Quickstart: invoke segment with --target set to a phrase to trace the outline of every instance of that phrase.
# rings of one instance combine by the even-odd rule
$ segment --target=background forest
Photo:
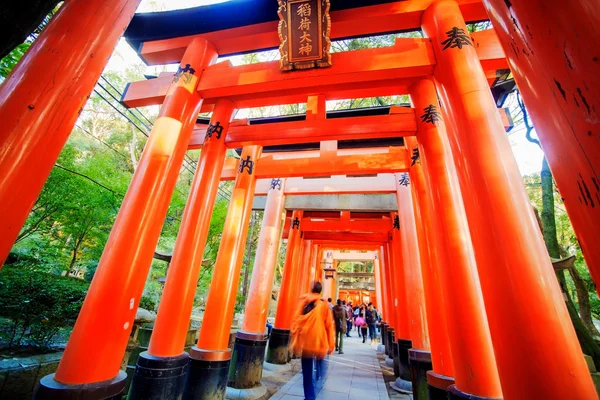
[[[0,275],[0,338],[0,346],[16,349],[27,345],[45,349],[56,343],[64,344],[97,266],[111,228],[158,111],[157,106],[128,111],[119,101],[126,83],[143,79],[149,69],[139,61],[118,70],[107,69],[99,80],[27,221]],[[545,162],[545,168],[523,177],[533,207],[538,210],[550,256],[558,259],[573,256],[575,261],[568,274],[559,273],[559,279],[568,293],[573,318],[584,325],[577,334],[598,335],[591,318],[600,318],[600,303],[563,204]],[[182,168],[148,278],[140,306],[153,312],[157,308],[197,161],[199,151],[189,151]],[[228,205],[231,186],[231,182],[221,184],[213,215],[195,302],[195,311],[201,312],[210,283]],[[236,311],[243,308],[263,213],[254,211],[250,226]],[[512,93],[504,105],[510,109],[515,125],[509,134],[512,138],[523,136],[535,143],[535,132],[517,93]],[[422,37],[420,31],[405,34],[337,41],[332,46],[333,52],[390,46],[398,36]],[[327,109],[344,109],[409,103],[408,95],[339,101],[327,104]],[[239,110],[238,117],[257,117],[305,113],[306,104]],[[21,45],[0,61],[0,80],[6,77],[51,17],[52,12],[41,26]],[[262,62],[277,59],[276,50],[230,58],[234,64]],[[282,244],[275,285],[279,286],[286,244]],[[487,29],[489,24],[470,25],[471,30]],[[600,355],[597,345],[588,352]],[[155,68],[155,74],[163,69]]]

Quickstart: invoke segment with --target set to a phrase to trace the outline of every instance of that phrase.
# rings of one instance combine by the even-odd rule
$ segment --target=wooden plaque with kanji
[[[330,31],[331,23],[329,13],[330,4],[328,0],[279,0],[279,7],[278,12],[280,19],[278,30],[280,41],[280,71],[287,71],[331,66],[330,45]]]

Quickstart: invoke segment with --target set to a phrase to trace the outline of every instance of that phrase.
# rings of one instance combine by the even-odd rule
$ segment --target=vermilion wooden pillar
[[[396,181],[398,186],[403,185],[411,187],[415,214],[417,233],[419,240],[419,248],[421,255],[421,260],[429,260],[422,263],[422,272],[426,306],[428,330],[430,341],[432,371],[424,371],[428,373],[426,377],[419,374],[421,380],[430,380],[428,391],[430,400],[447,399],[446,387],[454,383],[452,360],[446,322],[446,315],[441,287],[439,268],[445,267],[434,237],[435,229],[432,204],[430,200],[431,189],[425,179],[421,162],[417,162],[410,168],[410,174],[396,174]],[[414,138],[407,138],[407,147],[414,148],[415,142]],[[440,165],[444,165],[444,159],[435,159]]]
[[[395,338],[392,349],[394,361],[394,369],[396,376],[402,381],[397,381],[397,385],[410,385],[411,375],[408,357],[408,350],[413,348],[411,324],[422,326],[420,316],[412,315],[409,306],[420,307],[424,306],[419,300],[413,301],[409,294],[414,294],[422,290],[422,282],[419,289],[410,288],[409,284],[415,283],[407,281],[407,275],[410,274],[409,269],[416,268],[420,269],[418,254],[418,248],[416,235],[412,236],[406,232],[401,232],[402,223],[399,214],[405,210],[399,209],[399,213],[391,213],[391,217],[394,222],[391,234],[392,240],[390,241],[394,281],[393,287],[394,291],[394,301],[396,305],[396,325],[394,330]],[[415,329],[416,340],[422,342],[422,329]]]
[[[418,203],[413,201],[414,185],[407,184],[406,180],[409,176],[396,174],[396,179],[399,225],[402,243],[407,306],[410,334],[412,347],[404,349],[401,346],[400,351],[405,351],[408,363],[405,367],[409,370],[409,377],[412,383],[413,397],[417,400],[427,399],[428,395],[427,382],[427,371],[432,368],[427,314],[429,310],[427,306],[431,307],[426,298],[426,290],[431,290],[430,286],[425,288],[422,270],[428,267],[430,262],[428,242],[424,241],[423,223]],[[416,142],[415,138],[406,138],[408,147],[409,140]],[[411,166],[411,176],[413,170],[416,166]],[[418,225],[416,221],[418,217]],[[438,303],[435,307],[439,307]]]
[[[65,3],[0,87],[0,118],[3,127],[0,132],[0,218],[2,225],[0,232],[0,269],[4,262],[44,185],[92,90],[120,37],[132,18],[140,0],[72,0]]]
[[[391,263],[390,246],[388,242],[382,246],[382,260],[381,260],[383,264],[382,269],[384,271],[384,275],[386,283],[386,289],[385,293],[386,299],[386,303],[388,306],[388,316],[386,317],[386,321],[391,329],[396,326],[396,305],[393,298],[394,294],[394,276],[392,267]]]
[[[417,162],[423,163],[428,174],[433,208],[432,227],[435,235],[432,242],[435,248],[438,262],[437,266],[443,298],[442,303],[446,317],[446,335],[450,343],[456,387],[461,391],[488,398],[501,398],[502,394],[493,352],[490,335],[466,218],[451,152],[448,148],[444,149],[445,131],[432,81],[424,80],[411,87],[411,98],[418,115],[418,139],[421,146],[420,150],[413,142],[411,151],[418,150],[420,158]],[[429,376],[429,391],[440,398],[446,396],[450,380],[441,376],[447,374],[433,370],[438,374]],[[411,178],[421,180],[420,175],[416,169]]]
[[[390,242],[391,268],[393,278],[392,289],[392,298],[396,311],[396,325],[395,327],[396,339],[410,340],[411,336],[409,325],[409,316],[407,301],[405,270],[407,267],[403,252],[403,244],[399,226],[393,228],[391,233],[392,239]],[[390,214],[393,221],[398,217],[398,213],[395,212]]]
[[[503,392],[507,398],[596,398],[595,390],[567,311],[566,307],[520,175],[498,113],[460,11],[455,1],[440,0],[433,3],[423,15],[423,29],[432,42],[437,61],[435,76],[438,90],[444,109],[451,119],[450,141],[455,161],[472,239]],[[458,369],[455,361],[455,375],[458,384]]]
[[[122,391],[125,376],[120,367],[138,305],[172,195],[202,101],[195,89],[201,72],[205,66],[213,62],[217,56],[213,47],[204,40],[196,39],[189,46],[183,58],[179,73],[170,88],[143,152],[121,207],[76,323],[56,373],[42,379],[38,395],[44,397],[58,385],[60,390],[80,392],[83,385],[101,382],[106,386]]]
[[[600,105],[600,83],[598,79],[600,36],[597,29],[600,19],[600,5],[599,1],[571,0],[567,2],[535,0],[484,0],[484,4],[488,11],[538,135],[588,266],[597,288],[600,287],[600,247],[598,243],[600,231],[600,121],[597,116]]]
[[[310,263],[309,280],[309,286],[306,291],[310,290],[310,286],[311,282],[316,281],[317,281],[316,277],[317,265],[318,249],[318,245],[313,244],[311,247],[310,259]]]
[[[203,145],[190,193],[183,216],[172,259],[149,345],[148,351],[140,354],[129,394],[130,399],[146,398],[152,394],[160,394],[164,399],[177,398],[182,392],[186,369],[189,359],[188,355],[184,350],[186,336],[189,330],[191,313],[207,237],[226,152],[225,138],[234,109],[234,104],[228,100],[218,100],[210,122],[212,128]],[[158,369],[164,371],[168,378],[161,377],[157,379],[151,372]]]
[[[301,262],[301,266],[302,274],[301,276],[302,280],[302,284],[301,289],[299,293],[301,295],[307,293],[310,289],[310,285],[312,280],[311,273],[311,266],[312,250],[313,246],[312,244],[312,240],[304,240],[303,246],[303,250]]]
[[[384,304],[384,298],[383,293],[385,284],[383,280],[383,275],[382,273],[380,260],[381,254],[379,251],[375,252],[375,257],[373,261],[374,267],[376,290],[377,308],[384,317],[387,311],[386,312],[386,307]]]
[[[236,339],[232,357],[234,365],[230,368],[228,386],[241,389],[246,389],[260,386],[267,342],[266,325],[280,243],[284,201],[285,179],[272,179],[267,198],[252,274],[248,295],[245,306],[242,329],[236,333]]]
[[[278,299],[274,327],[269,340],[266,358],[266,362],[277,364],[285,364],[289,361],[288,348],[291,325],[297,301],[296,291],[300,277],[300,271],[295,266],[295,259],[300,251],[301,237],[300,239],[301,220],[303,216],[303,210],[294,210],[292,215],[288,238],[286,255],[283,274]]]
[[[254,167],[262,151],[261,146],[254,145],[243,148],[226,218],[206,304],[203,320],[197,345],[190,350],[191,361],[184,388],[184,398],[209,399],[224,397],[231,354],[229,343],[231,327],[239,282],[241,267],[248,230],[256,182]]]
[[[315,272],[314,279],[316,281],[322,282],[323,278],[323,269],[325,260],[324,259],[324,250],[323,248],[320,244],[317,248],[317,255]]]

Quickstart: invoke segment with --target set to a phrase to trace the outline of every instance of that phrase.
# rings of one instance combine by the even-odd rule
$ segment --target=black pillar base
[[[430,400],[448,400],[448,387],[454,384],[454,378],[447,376],[438,374],[433,371],[429,371],[427,372],[428,398]]]
[[[290,360],[289,348],[290,330],[273,328],[268,343],[266,358],[266,362],[280,365],[287,364]]]
[[[265,359],[265,353],[267,342],[267,336],[263,334],[256,334],[237,331],[236,336],[232,359],[230,366],[227,386],[239,389],[247,389],[259,386],[262,377],[263,367],[263,363]]]
[[[190,361],[187,374],[184,385],[183,396],[183,400],[224,400],[225,398],[229,367],[231,358],[231,350],[221,351],[208,351],[199,349],[195,345],[190,352]]]
[[[414,400],[426,400],[428,397],[427,372],[432,369],[431,353],[429,351],[425,351],[413,349],[409,349],[408,353],[411,375],[411,379],[413,390],[413,396]]]
[[[402,379],[411,382],[411,372],[409,362],[409,357],[408,352],[412,347],[412,343],[410,340],[398,339],[397,342],[398,346],[399,368],[399,377]]]
[[[391,358],[393,358],[392,345],[395,341],[394,328],[389,326],[386,329],[386,344],[385,348],[386,354],[387,355]]]
[[[397,342],[392,342],[391,345],[391,351],[390,349],[391,354],[390,356],[393,360],[393,364],[394,374],[397,378],[399,377],[405,380],[408,380],[401,377],[401,369],[399,355],[399,347]]]
[[[125,386],[127,375],[124,371],[119,371],[118,375],[114,378],[106,381],[87,384],[64,384],[59,382],[54,379],[55,374],[53,373],[42,378],[36,391],[32,399],[39,400],[77,400],[81,399],[92,400],[115,400],[121,398],[121,394]]]
[[[388,327],[387,323],[383,322],[381,324],[381,342],[385,349],[387,338],[387,327]]]
[[[147,351],[141,353],[138,358],[128,397],[128,400],[175,400],[181,398],[182,393],[189,362],[189,355],[185,353],[175,357],[160,357],[152,356]]]
[[[457,389],[455,385],[448,386],[447,397],[448,400],[461,400],[465,399],[472,400],[502,400],[502,398],[496,398],[482,397],[466,393],[461,391]]]

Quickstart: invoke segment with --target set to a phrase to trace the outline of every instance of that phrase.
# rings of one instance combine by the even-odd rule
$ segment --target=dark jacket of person
[[[346,322],[347,316],[346,311],[343,306],[339,305],[335,305],[333,308],[333,312],[334,324],[337,332],[342,332],[346,333]]]
[[[377,321],[377,314],[375,310],[376,309],[371,310],[367,309],[365,313],[366,321],[367,324],[370,325],[375,324]]]

